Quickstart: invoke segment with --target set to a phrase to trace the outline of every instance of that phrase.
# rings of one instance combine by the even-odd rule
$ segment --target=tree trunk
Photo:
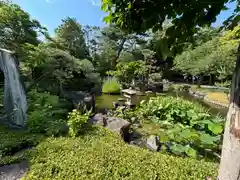
[[[218,179],[221,180],[240,180],[240,54],[239,56],[240,45],[238,48],[238,55],[236,63],[236,66],[233,75],[231,90],[229,108],[226,121],[223,142],[221,159]]]
[[[209,85],[212,85],[212,75],[210,73],[209,78]]]
[[[114,69],[117,64],[117,61],[119,58],[124,47],[124,45],[127,39],[125,37],[120,44],[119,48],[117,52],[116,58],[114,60],[112,65]]]
[[[199,75],[197,81],[197,85],[199,89],[202,83],[202,79],[203,79],[202,75]]]

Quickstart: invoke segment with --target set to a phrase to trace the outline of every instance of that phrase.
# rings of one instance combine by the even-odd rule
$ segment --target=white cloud
[[[101,0],[89,0],[89,3],[90,1],[92,5],[95,6],[101,6]]]
[[[56,0],[46,0],[47,3],[52,3],[56,2]]]

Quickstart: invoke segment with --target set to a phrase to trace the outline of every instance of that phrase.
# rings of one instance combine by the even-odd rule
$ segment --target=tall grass
[[[120,92],[120,84],[117,79],[118,78],[112,77],[107,77],[109,78],[105,79],[102,87],[102,92],[108,94],[119,94]]]

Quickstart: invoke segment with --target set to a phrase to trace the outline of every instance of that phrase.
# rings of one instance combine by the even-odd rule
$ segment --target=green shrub
[[[69,112],[68,121],[67,123],[69,127],[69,135],[72,137],[76,137],[82,132],[84,132],[84,126],[85,128],[87,124],[91,113],[90,111],[85,113],[84,114],[80,112],[75,109],[70,113]]]
[[[19,163],[25,160],[26,160],[26,156],[23,155],[25,154],[20,154],[22,155],[9,156],[5,156],[0,158],[0,167],[3,165],[7,165]]]
[[[144,81],[146,76],[147,78],[149,73],[149,68],[144,61],[140,60],[137,61],[123,62],[119,62],[116,66],[116,70],[107,72],[107,74],[111,75],[112,76],[117,77],[121,84],[127,87],[129,87],[130,84],[131,86],[132,80],[137,79]]]
[[[10,156],[22,149],[26,148],[30,146],[34,146],[37,145],[42,138],[42,135],[34,134],[30,134],[29,132],[25,131],[14,130],[10,130],[6,127],[4,126],[0,126],[0,158],[3,162],[3,159],[1,159],[5,156]],[[0,160],[0,164],[2,163]]]
[[[188,92],[189,90],[190,88],[191,90],[191,86],[186,84],[174,84],[173,86],[175,91],[179,91]]]
[[[105,80],[102,88],[102,92],[104,93],[115,94],[119,94],[120,92],[120,85],[118,81],[115,77],[110,77],[106,80]]]
[[[220,82],[216,82],[215,84],[216,86],[230,88],[231,86],[231,81],[225,81],[221,83]]]
[[[48,93],[40,93],[35,90],[29,93],[29,102],[28,117],[27,124],[30,131],[34,133],[45,133],[49,135],[58,135],[65,132],[67,130],[66,126],[66,122],[67,121],[61,120],[66,118],[68,110],[66,109],[65,108],[65,104],[61,102],[60,101],[58,96],[51,95]]]
[[[155,123],[160,124],[162,130],[160,138],[163,143],[162,150],[167,150],[166,151],[177,155],[193,157],[194,158],[208,158],[215,159],[215,155],[220,153],[220,146],[222,138],[223,128],[223,121],[216,117],[211,116],[207,111],[207,110],[200,105],[180,98],[170,97],[161,97],[157,97],[151,98],[148,102],[143,104],[134,111],[125,112],[124,116],[129,118],[135,117]],[[209,148],[211,151],[207,152]]]
[[[101,179],[131,179],[146,180],[150,179],[173,180],[195,180],[204,179],[207,175],[216,179],[217,171],[217,164],[208,162],[193,160],[195,159],[183,159],[183,158],[166,155],[159,153],[153,153],[146,150],[131,146],[123,142],[117,134],[108,131],[100,127],[96,127],[86,135],[75,138],[64,137],[54,138],[49,138],[39,144],[29,157],[31,167],[24,180],[37,180],[41,179],[50,180],[69,179],[67,180],[84,179],[92,180]]]
[[[157,85],[161,83],[162,81],[162,73],[151,73],[153,74],[149,74],[149,84],[156,85],[157,83]]]

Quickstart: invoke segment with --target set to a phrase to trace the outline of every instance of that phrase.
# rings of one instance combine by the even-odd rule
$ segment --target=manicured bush
[[[109,77],[109,78],[105,80],[102,88],[102,92],[108,94],[119,94],[120,92],[120,85],[118,81],[115,77]]]
[[[10,156],[22,149],[30,146],[34,146],[38,144],[39,142],[43,137],[42,135],[34,134],[30,134],[29,132],[25,131],[13,130],[9,130],[8,127],[4,126],[0,126],[0,159],[3,160],[2,158],[6,156]],[[0,163],[1,165],[1,160]]]
[[[65,109],[65,104],[61,102],[60,101],[58,96],[55,96],[48,93],[40,93],[35,90],[32,90],[28,95],[29,104],[27,125],[30,131],[34,133],[45,133],[49,135],[58,135],[66,131],[67,130],[66,125],[66,121],[61,119],[66,119],[68,111],[69,110]]]
[[[214,163],[199,161],[192,159],[187,159],[166,155],[159,153],[153,153],[146,150],[131,146],[123,142],[117,134],[108,131],[100,127],[93,127],[91,131],[84,135],[77,138],[62,137],[56,138],[49,138],[39,144],[29,157],[31,167],[24,180],[37,180],[41,179],[50,180],[69,179],[67,180],[84,179],[92,180],[101,179],[131,179],[146,180],[150,179],[173,180],[197,180],[204,179],[207,175],[216,179],[217,169],[218,165]]]

